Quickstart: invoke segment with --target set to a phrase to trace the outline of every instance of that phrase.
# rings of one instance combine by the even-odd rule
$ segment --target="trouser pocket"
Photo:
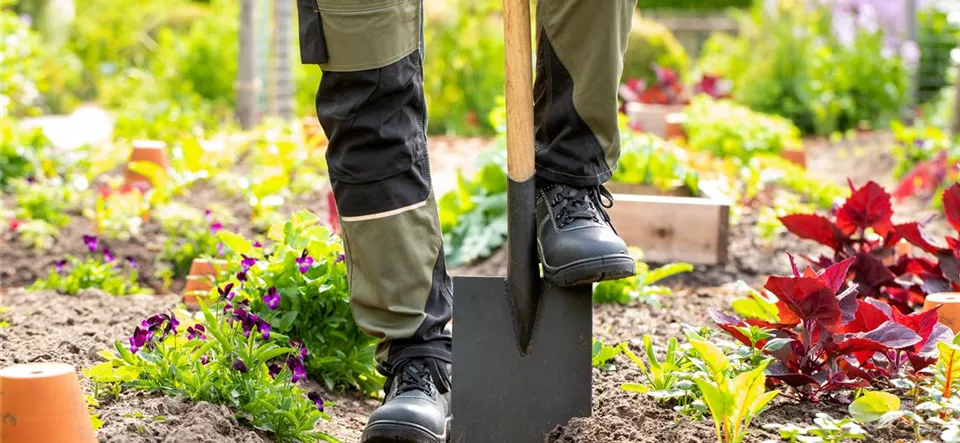
[[[329,59],[323,31],[323,26],[318,6],[315,0],[297,0],[299,23],[300,52],[302,64],[314,64],[318,65],[326,63]]]

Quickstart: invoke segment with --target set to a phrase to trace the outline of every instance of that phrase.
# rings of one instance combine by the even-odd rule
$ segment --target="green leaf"
[[[237,254],[250,255],[254,248],[252,243],[239,234],[225,231],[218,232],[218,238],[232,251]]]
[[[854,419],[861,423],[867,423],[878,420],[886,413],[899,410],[901,402],[898,396],[889,393],[877,391],[872,391],[866,393],[852,403],[848,408],[849,412]]]
[[[625,383],[620,385],[622,390],[629,391],[644,394],[651,392],[650,388],[646,385],[633,383]]]
[[[700,340],[690,340],[691,345],[701,357],[707,365],[710,370],[712,375],[716,378],[721,378],[726,370],[730,365],[729,360],[720,348],[708,342]]]
[[[644,285],[650,285],[669,277],[683,273],[690,272],[693,270],[693,265],[686,263],[671,263],[651,271],[647,274],[644,280]]]

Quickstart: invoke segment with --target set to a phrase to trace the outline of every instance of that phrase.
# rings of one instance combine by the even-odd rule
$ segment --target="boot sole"
[[[449,438],[450,418],[447,417],[444,434],[438,435],[421,426],[411,423],[395,421],[380,421],[369,424],[362,434],[361,443],[446,443]]]
[[[558,287],[576,286],[610,280],[616,280],[636,275],[636,266],[634,258],[625,254],[617,254],[582,260],[559,267],[554,268],[543,264],[545,281]]]

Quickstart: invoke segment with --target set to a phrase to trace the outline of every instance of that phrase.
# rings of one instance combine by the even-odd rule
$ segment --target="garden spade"
[[[531,28],[530,0],[504,0],[508,175],[508,273],[506,277],[458,277],[454,279],[454,313],[452,395],[452,442],[459,443],[540,443],[552,429],[574,417],[591,415],[591,395],[592,298],[590,285],[562,289],[541,282],[537,258],[535,200]]]

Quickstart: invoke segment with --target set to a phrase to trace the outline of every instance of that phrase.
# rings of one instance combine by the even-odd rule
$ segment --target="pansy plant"
[[[83,241],[90,254],[87,258],[79,258],[71,256],[53,262],[53,268],[44,279],[39,279],[31,285],[30,289],[43,289],[52,290],[69,295],[74,295],[84,289],[93,288],[99,289],[106,293],[118,296],[152,292],[148,289],[140,287],[138,283],[138,273],[136,261],[131,257],[119,261],[108,248],[95,236],[84,236]]]
[[[230,309],[210,309],[200,300],[202,314],[199,321],[183,320],[184,326],[172,312],[152,316],[141,323],[127,340],[115,343],[116,353],[100,353],[109,360],[86,372],[96,382],[121,381],[124,387],[184,396],[192,400],[224,404],[235,410],[241,420],[272,434],[273,440],[279,442],[338,441],[332,437],[313,428],[319,419],[330,419],[324,411],[329,406],[317,392],[306,392],[297,384],[306,377],[303,361],[306,351],[301,342],[277,333],[270,334],[270,325],[250,311],[247,303],[230,304]],[[229,293],[229,288],[219,288]]]

